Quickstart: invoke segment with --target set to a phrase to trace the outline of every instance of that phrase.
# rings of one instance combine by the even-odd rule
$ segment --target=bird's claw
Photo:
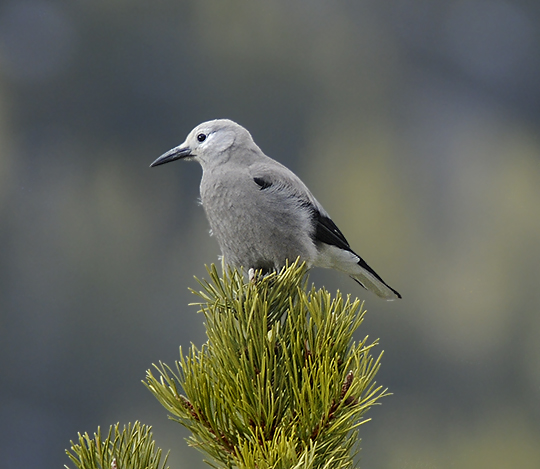
[[[248,271],[248,277],[250,282],[255,283],[256,281],[256,277],[254,268],[250,268]]]

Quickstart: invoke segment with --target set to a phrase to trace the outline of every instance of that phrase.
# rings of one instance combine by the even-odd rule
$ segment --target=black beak
[[[149,167],[154,167],[180,159],[186,158],[192,156],[191,149],[186,147],[184,148],[177,147],[165,153],[155,160]]]

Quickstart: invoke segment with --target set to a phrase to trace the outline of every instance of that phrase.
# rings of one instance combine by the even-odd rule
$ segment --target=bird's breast
[[[251,177],[239,177],[235,174],[222,174],[218,177],[206,177],[201,182],[201,200],[212,230],[227,263],[238,266],[269,269],[283,266],[286,260],[294,260],[299,257],[311,264],[316,256],[316,249],[310,236],[311,226],[310,215],[304,210],[299,209],[297,205],[283,193],[262,190]]]

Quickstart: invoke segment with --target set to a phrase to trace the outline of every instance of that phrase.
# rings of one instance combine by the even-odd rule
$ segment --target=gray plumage
[[[151,166],[156,166],[179,159],[196,160],[201,164],[203,172],[200,188],[201,200],[214,235],[221,249],[225,263],[238,267],[260,269],[266,272],[284,267],[286,260],[294,261],[298,256],[310,266],[332,268],[346,273],[368,290],[387,300],[401,298],[400,294],[384,282],[366,262],[351,249],[348,242],[323,208],[300,179],[286,167],[266,156],[254,142],[249,132],[231,120],[221,119],[199,124],[187,137],[185,142],[159,157]]]

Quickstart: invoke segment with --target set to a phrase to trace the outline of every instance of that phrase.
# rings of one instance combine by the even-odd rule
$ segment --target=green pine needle
[[[381,355],[374,359],[370,352],[377,342],[368,343],[367,337],[357,343],[353,341],[353,334],[362,323],[364,315],[360,302],[338,292],[334,298],[325,290],[307,290],[306,268],[297,261],[280,272],[258,277],[246,283],[242,274],[235,270],[227,270],[222,278],[214,265],[208,268],[210,281],[198,281],[204,290],[195,293],[203,300],[198,304],[205,316],[208,341],[199,350],[193,344],[185,357],[180,349],[181,358],[174,370],[161,362],[156,368],[159,374],[156,378],[149,369],[145,384],[176,420],[193,432],[188,443],[211,457],[215,468],[262,469],[266,468],[341,469],[354,467],[353,457],[358,450],[358,427],[367,421],[363,415],[388,392],[373,381],[379,368]]]
[[[165,469],[168,454],[160,465],[162,450],[155,447],[155,443],[152,438],[151,428],[136,421],[133,425],[129,424],[121,430],[119,424],[110,427],[107,437],[103,440],[99,426],[93,438],[87,433],[83,435],[79,434],[78,445],[71,440],[71,450],[65,451],[77,469]]]

